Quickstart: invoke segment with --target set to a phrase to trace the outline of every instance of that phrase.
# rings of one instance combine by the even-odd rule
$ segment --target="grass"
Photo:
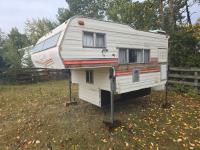
[[[169,97],[172,107],[168,109],[162,109],[160,106],[165,93],[159,92],[153,92],[151,96],[151,101],[147,98],[141,98],[115,103],[115,115],[116,119],[121,121],[121,125],[110,132],[102,122],[109,119],[109,107],[99,108],[86,102],[78,100],[78,105],[65,107],[64,103],[68,100],[67,81],[52,81],[38,84],[5,86],[0,85],[0,150],[11,150],[26,149],[31,150],[35,149],[40,150],[82,149],[110,149],[115,150],[128,149],[182,149],[200,149],[200,97],[193,98],[188,95],[180,94],[173,92],[169,92]],[[73,96],[77,98],[77,85],[73,86]]]

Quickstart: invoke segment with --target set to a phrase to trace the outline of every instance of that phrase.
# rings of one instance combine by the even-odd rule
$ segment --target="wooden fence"
[[[14,69],[0,70],[0,83],[10,83],[14,82],[19,83],[25,83],[38,82],[52,80],[56,80],[67,79],[67,74],[66,70],[49,69],[35,68],[25,68],[21,69]]]
[[[198,68],[179,68],[171,67],[169,70],[169,76],[168,74],[169,78],[168,83],[173,84],[180,84],[193,86],[197,88],[199,88],[200,86],[200,69]]]

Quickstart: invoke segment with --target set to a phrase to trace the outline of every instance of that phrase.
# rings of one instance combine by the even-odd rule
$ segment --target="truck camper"
[[[158,89],[165,86],[167,79],[168,42],[168,37],[162,33],[138,31],[127,25],[106,21],[101,21],[80,16],[76,16],[71,18],[38,40],[37,44],[33,48],[31,54],[32,60],[35,66],[39,68],[69,69],[71,73],[71,79],[72,83],[77,83],[79,86],[79,98],[100,107],[102,106],[103,99],[112,99],[114,94],[119,94],[118,95],[134,91],[154,88]]]

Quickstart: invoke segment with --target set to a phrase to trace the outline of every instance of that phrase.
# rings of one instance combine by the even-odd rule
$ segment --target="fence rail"
[[[42,81],[55,80],[67,79],[67,75],[66,70],[55,69],[37,68],[22,68],[18,69],[9,69],[5,70],[1,69],[0,72],[0,82],[3,83],[15,82],[18,83],[26,83],[37,82]]]
[[[199,83],[200,77],[200,68],[180,68],[172,67],[170,68],[169,69],[169,78],[168,83],[173,84],[181,84],[193,86],[198,88],[199,86],[200,88],[200,81]]]

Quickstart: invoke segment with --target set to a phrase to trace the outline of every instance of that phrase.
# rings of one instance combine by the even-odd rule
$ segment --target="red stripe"
[[[144,69],[140,71],[140,74],[148,73],[159,72],[160,72],[160,69]],[[117,71],[116,74],[116,76],[131,75],[132,73],[132,71],[123,72],[121,71]]]
[[[117,63],[117,59],[113,59],[107,60],[103,59],[105,60],[65,60],[64,63],[66,65],[80,65],[95,64],[108,64]]]

